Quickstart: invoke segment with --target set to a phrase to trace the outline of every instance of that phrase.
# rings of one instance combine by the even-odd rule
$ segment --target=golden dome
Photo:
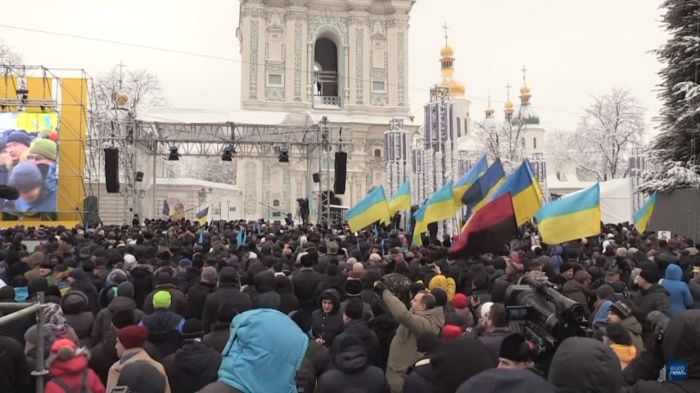
[[[449,58],[453,57],[454,54],[454,50],[448,45],[444,46],[440,52],[440,53],[443,58]]]
[[[505,106],[505,110],[508,111],[513,111],[514,109],[514,105],[509,99],[506,103]]]
[[[530,88],[526,85],[520,89],[521,96],[522,95],[529,95],[530,93]]]

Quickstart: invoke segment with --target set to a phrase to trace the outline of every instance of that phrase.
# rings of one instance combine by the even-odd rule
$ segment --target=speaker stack
[[[104,148],[105,166],[105,180],[107,193],[119,193],[119,152],[117,148]]]
[[[334,192],[337,195],[344,195],[346,187],[347,167],[347,153],[343,152],[335,152],[335,169]]]

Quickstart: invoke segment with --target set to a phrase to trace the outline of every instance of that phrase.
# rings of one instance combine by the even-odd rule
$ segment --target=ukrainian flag
[[[543,242],[550,244],[559,244],[569,241],[597,235],[601,232],[600,224],[601,218],[600,193],[600,185],[597,183],[587,189],[576,193],[568,197],[551,202],[541,207],[535,217]]]
[[[476,182],[465,192],[461,199],[463,203],[469,207],[472,215],[478,211],[482,207],[491,200],[491,197],[505,180],[505,173],[500,159],[497,159]]]
[[[488,170],[488,162],[485,154],[480,160],[453,184],[453,197],[456,206],[461,207],[462,205],[462,197],[465,193],[478,179],[482,175]]]
[[[448,182],[430,197],[424,205],[415,213],[416,221],[416,226],[413,237],[414,243],[420,244],[420,234],[426,231],[429,223],[435,222],[451,218],[455,215],[456,209],[452,196],[452,182]]]
[[[428,223],[424,221],[426,203],[418,210],[414,214],[416,221],[415,228],[413,228],[413,240],[412,238],[413,243],[418,245],[422,245],[421,234],[427,231],[427,225]]]
[[[208,222],[209,207],[207,207],[205,208],[196,214],[196,217],[199,221],[200,225],[204,225],[207,221]]]
[[[529,220],[534,217],[543,204],[543,196],[538,182],[535,177],[530,164],[528,160],[524,160],[520,167],[508,177],[492,196],[490,200],[494,200],[503,195],[509,192],[511,193],[516,217],[517,225],[521,226]]]
[[[646,202],[634,215],[634,223],[639,233],[645,232],[647,228],[653,214],[654,209],[657,198],[657,192],[654,192],[651,196]]]
[[[403,210],[411,210],[411,192],[410,183],[407,181],[400,186],[395,194],[392,198],[389,204],[390,212],[392,216],[396,213]]]
[[[389,205],[386,198],[383,187],[375,187],[368,195],[349,210],[346,215],[346,218],[351,231],[356,232],[366,227],[379,220],[389,222],[390,216]]]

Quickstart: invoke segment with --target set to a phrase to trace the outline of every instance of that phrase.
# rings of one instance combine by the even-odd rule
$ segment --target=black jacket
[[[381,351],[379,339],[376,334],[376,333],[370,330],[368,323],[364,320],[353,320],[346,323],[341,333],[334,338],[333,353],[335,354],[339,353],[339,344],[345,336],[352,335],[360,339],[366,352],[370,365],[379,367],[382,365],[381,358]]]
[[[125,366],[121,371],[117,382],[117,386],[128,386],[131,392],[146,393],[161,393],[165,391],[166,383],[166,378],[151,365],[144,362],[135,362]]]
[[[671,317],[671,312],[669,298],[669,293],[664,287],[654,283],[647,291],[643,289],[633,295],[634,306],[632,310],[634,315],[640,323],[641,322],[646,333],[650,327],[647,322],[646,324],[648,314],[652,311],[658,310],[670,317]]]
[[[297,387],[306,387],[305,392],[314,392],[315,390],[317,380],[327,371],[333,368],[332,358],[329,350],[324,346],[316,343],[314,339],[310,338],[308,348],[301,366],[297,373],[296,378]]]
[[[130,280],[134,288],[134,296],[133,298],[139,309],[143,310],[144,303],[149,293],[153,290],[154,284],[153,266],[145,264],[137,264],[130,269],[131,278]]]
[[[172,393],[187,393],[196,392],[203,388],[207,385],[217,380],[218,376],[218,370],[221,364],[222,355],[211,348],[198,341],[191,341],[187,340],[177,352],[168,356],[163,359],[162,364],[168,377]]]
[[[0,392],[15,393],[29,393],[35,391],[30,376],[30,372],[22,346],[15,340],[8,337],[0,336]]]
[[[354,346],[345,349],[338,353],[334,360],[335,369],[324,373],[319,379],[316,388],[316,393],[336,393],[353,388],[366,393],[389,393],[389,386],[382,370],[376,367],[370,365],[364,350],[361,346]]]
[[[150,314],[154,312],[153,299],[154,295],[159,291],[163,290],[168,291],[171,295],[171,301],[170,310],[180,315],[185,315],[187,307],[187,302],[184,293],[179,290],[174,284],[162,284],[154,287],[153,291],[146,296],[142,309],[146,314]]]
[[[338,293],[335,289],[328,289],[322,293],[319,299],[319,307],[324,298],[329,298],[333,301],[334,307],[330,314],[325,314],[322,309],[315,310],[312,314],[312,333],[315,338],[319,337],[325,340],[325,344],[328,348],[332,345],[334,338],[342,331],[344,327],[342,315],[339,310],[340,303]]]
[[[420,360],[412,367],[407,372],[407,376],[405,380],[403,393],[432,393],[433,370],[428,357]]]
[[[166,309],[157,309],[154,313],[143,317],[141,323],[149,329],[148,340],[154,344],[157,348],[162,357],[166,357],[179,349],[181,344],[181,336],[179,331],[179,327],[183,320],[183,317],[173,312]]]
[[[95,315],[100,311],[98,300],[98,291],[89,278],[85,278],[80,280],[76,281],[71,284],[71,290],[76,290],[81,292],[87,297],[87,301],[88,305],[87,309]],[[69,295],[67,293],[65,296]]]
[[[211,329],[212,324],[216,322],[221,307],[225,305],[230,305],[239,314],[252,309],[252,301],[250,297],[240,291],[238,285],[233,283],[229,284],[220,284],[216,290],[208,295],[206,299],[202,316],[202,323],[205,333],[208,333]]]
[[[215,290],[215,284],[202,281],[200,281],[189,287],[186,298],[187,300],[187,305],[186,318],[194,318],[201,321],[204,307],[205,305],[207,296]]]
[[[380,365],[378,365],[382,370],[386,370],[387,363],[390,349],[390,346],[398,326],[398,323],[392,315],[388,313],[384,313],[373,317],[369,322],[368,326],[377,336],[379,340],[380,350]]]
[[[210,332],[203,337],[202,343],[220,353],[222,353],[224,348],[228,341],[230,333],[230,323],[219,323],[212,325]]]
[[[622,393],[673,393],[700,392],[700,329],[700,310],[687,310],[672,319],[665,331],[660,350],[656,350],[655,337],[651,338],[648,343],[648,349],[630,363],[623,372],[623,386]],[[656,383],[659,370],[664,366],[666,361],[688,361],[688,381]]]

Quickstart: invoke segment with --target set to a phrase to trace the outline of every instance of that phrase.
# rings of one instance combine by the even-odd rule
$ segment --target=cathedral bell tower
[[[241,100],[243,109],[290,111],[301,110],[339,110],[368,115],[407,115],[409,110],[408,83],[408,15],[415,0],[240,0],[240,20],[237,32],[242,57]]]

